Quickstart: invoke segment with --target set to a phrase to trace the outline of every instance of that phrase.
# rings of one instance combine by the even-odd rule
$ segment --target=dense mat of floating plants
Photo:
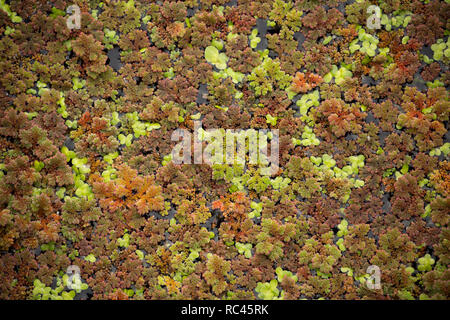
[[[449,299],[450,291],[449,169],[448,98],[450,46],[449,35],[450,1],[425,0],[369,1],[278,0],[236,1],[216,0],[154,1],[76,0],[72,1],[0,0],[0,299]],[[266,176],[246,157],[244,162],[182,163],[174,161],[172,151],[179,142],[170,139],[176,130],[192,133],[200,121],[203,129],[193,136],[205,147],[209,129],[263,130],[270,141],[278,129],[279,145],[278,170]]]

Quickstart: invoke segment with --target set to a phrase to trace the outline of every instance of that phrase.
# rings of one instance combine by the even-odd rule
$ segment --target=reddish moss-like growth
[[[154,184],[154,178],[151,176],[138,176],[137,171],[124,164],[118,168],[118,178],[114,180],[106,182],[95,182],[95,180],[101,178],[94,178],[94,190],[100,198],[100,202],[102,206],[114,212],[119,209],[136,209],[142,215],[152,211],[158,211],[163,209],[164,199],[161,194],[161,187]]]
[[[293,91],[297,93],[305,93],[319,85],[322,81],[322,78],[318,75],[311,73],[306,73],[306,76],[304,73],[298,72],[297,72],[293,80],[293,82],[290,88]]]

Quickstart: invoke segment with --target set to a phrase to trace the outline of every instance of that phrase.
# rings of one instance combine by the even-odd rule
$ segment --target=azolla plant
[[[449,158],[449,37],[450,5],[448,0],[348,1],[273,0],[241,1],[211,0],[192,1],[84,0],[66,1],[0,0],[0,299],[450,299]],[[262,132],[266,149],[277,139],[278,169],[265,176],[250,158],[254,140],[241,140],[241,161],[222,162],[216,147],[212,164],[202,161],[202,154],[191,154],[195,161],[178,163],[174,156],[174,132],[190,132],[184,149],[207,148],[212,132],[223,133],[229,131]],[[202,131],[194,132],[195,122],[202,122]]]

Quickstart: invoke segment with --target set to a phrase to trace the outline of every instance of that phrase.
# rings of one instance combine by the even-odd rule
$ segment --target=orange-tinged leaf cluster
[[[350,42],[353,39],[358,35],[358,33],[354,25],[351,25],[345,28],[339,28],[338,30],[338,34],[344,37],[346,41]]]
[[[318,75],[309,72],[305,74],[298,71],[293,79],[292,85],[291,85],[290,89],[293,91],[297,93],[305,93],[314,88],[322,82],[322,78]]]
[[[249,207],[249,201],[243,192],[236,192],[230,195],[225,198],[223,197],[219,200],[214,201],[212,204],[212,209],[218,209],[223,212],[224,216],[232,219],[236,219],[241,220],[246,217],[246,212]]]
[[[181,283],[172,279],[173,278],[167,277],[169,276],[164,276],[165,285],[166,285],[168,293],[171,294],[179,293],[181,285]]]
[[[108,299],[113,300],[129,300],[129,298],[128,294],[123,291],[122,289],[118,289],[108,295]]]
[[[225,207],[223,202],[221,201],[223,200],[217,200],[213,202],[212,203],[212,207],[213,209],[217,209],[221,211],[224,211]]]
[[[94,191],[104,198],[100,200],[101,205],[108,208],[113,211],[124,208],[136,208],[140,215],[145,214],[152,210],[157,211],[164,209],[164,199],[161,194],[161,187],[154,184],[154,178],[151,176],[138,176],[137,171],[125,164],[118,167],[118,178],[105,183],[99,182],[94,182]]]
[[[186,30],[184,27],[184,23],[177,21],[167,27],[167,31],[174,37],[181,37],[185,34]]]
[[[449,175],[450,167],[450,163],[447,161],[443,161],[443,162],[440,166],[441,168],[434,170],[431,174],[430,179],[432,183],[438,192],[447,197],[449,196],[450,184],[450,173]]]

